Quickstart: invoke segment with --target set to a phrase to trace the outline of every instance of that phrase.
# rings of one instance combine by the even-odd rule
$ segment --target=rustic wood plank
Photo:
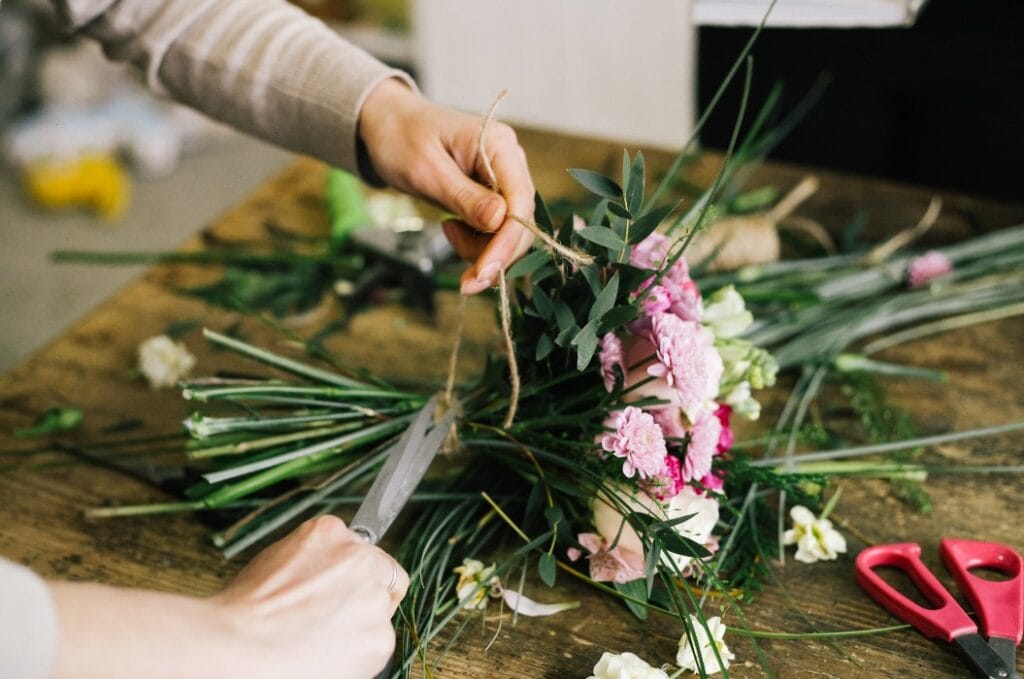
[[[0,553],[48,575],[202,595],[214,591],[240,567],[240,562],[225,562],[207,541],[208,528],[194,515],[86,522],[80,511],[87,506],[160,500],[163,495],[123,476],[91,466],[63,464],[64,456],[47,456],[56,466],[0,473]],[[129,418],[139,418],[146,434],[173,432],[190,407],[173,391],[150,391],[132,372],[138,342],[175,322],[192,319],[217,330],[241,322],[248,337],[287,352],[278,335],[257,323],[173,294],[173,287],[208,279],[210,272],[185,265],[151,269],[0,380],[0,465],[18,460],[9,453],[27,446],[7,435],[55,403],[68,402],[84,408],[84,428],[63,438],[83,443],[112,438],[101,430]],[[440,665],[440,677],[515,676],[546,677],[586,676],[603,650],[634,651],[653,662],[673,660],[680,629],[673,621],[636,622],[621,606],[562,575],[555,592],[531,582],[527,592],[542,600],[581,599],[583,606],[548,619],[503,623],[492,646],[497,624],[473,625]],[[1024,319],[1016,318],[889,349],[881,358],[950,371],[949,385],[892,380],[885,383],[894,403],[909,410],[922,435],[1024,419]],[[848,481],[837,513],[862,535],[878,542],[916,540],[925,548],[926,561],[941,574],[936,545],[943,535],[998,540],[1024,550],[1023,511],[1018,495],[1019,477],[944,475],[927,482],[936,502],[933,514],[916,514],[892,499],[882,481]],[[807,631],[806,614],[823,631],[890,625],[894,620],[861,593],[852,580],[852,554],[865,545],[847,531],[852,553],[836,562],[809,566],[789,561],[779,572],[780,585],[770,585],[745,612],[753,629]],[[912,631],[836,642],[774,641],[761,644],[778,677],[964,676],[958,656]],[[438,382],[444,375],[454,324],[455,294],[445,294],[436,325],[394,306],[377,307],[357,317],[348,332],[332,338],[328,346],[346,361],[391,376]],[[324,167],[301,160],[207,229],[221,238],[260,238],[265,219],[296,232],[320,232],[327,226],[321,200]],[[869,210],[874,235],[909,227],[920,217],[932,195],[931,190],[818,171],[823,187],[799,212],[838,230],[861,210]],[[524,131],[520,137],[530,156],[537,184],[546,196],[579,195],[564,167],[573,166],[616,172],[622,153],[617,145]],[[944,195],[947,206],[931,238],[949,239],[1023,222],[1024,207]],[[1023,439],[1019,434],[938,448],[927,459],[976,464],[1021,464]],[[496,343],[492,309],[485,299],[472,300],[461,373],[473,374]],[[208,349],[194,332],[185,339],[199,358],[199,372],[254,369],[230,355]],[[770,163],[757,171],[751,186],[767,181],[788,189],[808,170]],[[740,659],[730,674],[741,678],[762,676],[752,645],[733,634],[729,642]],[[709,153],[693,171],[697,180],[708,180],[721,158]],[[776,389],[761,423],[772,423],[784,392]],[[647,152],[649,166],[666,167],[666,154]]]

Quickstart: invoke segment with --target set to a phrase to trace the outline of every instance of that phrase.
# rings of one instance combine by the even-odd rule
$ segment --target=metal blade
[[[352,521],[352,530],[360,534],[370,543],[377,543],[405,505],[442,445],[455,416],[454,410],[449,410],[428,436],[427,428],[432,423],[437,400],[436,396],[429,400],[403,435],[393,448]]]
[[[1009,638],[992,636],[988,640],[989,645],[1000,655],[1007,667],[1012,670],[1016,670],[1016,648],[1017,644],[1015,639]],[[1020,673],[1015,673],[1014,677],[1020,677]]]
[[[1014,679],[1015,669],[1008,667],[998,653],[978,633],[968,633],[955,638],[954,640],[966,654],[980,675],[992,679]]]

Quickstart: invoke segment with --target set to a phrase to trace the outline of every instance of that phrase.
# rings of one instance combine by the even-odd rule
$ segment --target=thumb
[[[438,200],[455,213],[465,222],[475,229],[485,232],[495,232],[500,228],[505,219],[507,208],[505,200],[501,195],[474,181],[461,172],[455,164],[451,162],[441,173]]]

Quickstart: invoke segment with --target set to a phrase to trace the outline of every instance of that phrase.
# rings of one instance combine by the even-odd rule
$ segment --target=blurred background
[[[0,335],[0,369],[7,369],[114,291],[138,269],[49,264],[46,255],[56,248],[149,251],[172,249],[289,162],[290,155],[147,94],[131,71],[105,61],[97,46],[57,32],[46,0],[0,0],[0,238],[0,300],[6,321]],[[758,104],[778,82],[783,84],[783,113],[815,90],[818,102],[772,157],[1021,202],[1020,169],[1024,140],[1019,124],[1024,58],[1019,32],[1024,25],[1024,4],[1016,0],[780,0],[756,48],[751,102]],[[466,0],[295,0],[300,6],[381,59],[412,72],[428,97],[458,108],[480,113],[503,87],[511,91],[499,115],[514,124],[676,150],[692,135],[696,119],[769,5],[766,0],[646,0],[641,4],[609,0],[518,0],[515,4]],[[740,93],[734,86],[700,136],[705,147],[726,146]]]

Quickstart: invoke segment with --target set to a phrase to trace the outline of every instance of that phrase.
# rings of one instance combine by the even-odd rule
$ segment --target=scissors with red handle
[[[870,547],[860,552],[856,560],[856,581],[873,599],[897,617],[914,626],[927,637],[957,644],[982,676],[992,679],[1021,679],[1016,670],[1016,647],[1020,644],[1024,630],[1024,563],[1019,553],[1001,544],[962,539],[943,539],[940,545],[941,558],[979,618],[987,639],[980,634],[978,626],[920,559],[921,547],[914,543],[902,543]],[[907,598],[880,577],[873,569],[889,566],[905,573],[934,608],[926,608]],[[1008,577],[1004,581],[987,580],[970,571],[978,568],[994,569]]]

